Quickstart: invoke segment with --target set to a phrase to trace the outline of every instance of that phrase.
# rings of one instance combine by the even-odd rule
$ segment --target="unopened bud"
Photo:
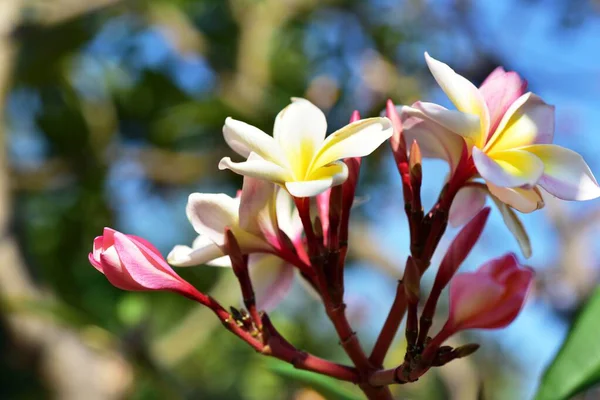
[[[463,358],[468,356],[472,354],[477,351],[480,347],[480,345],[475,343],[469,343],[471,344],[464,345],[457,348],[453,351],[457,354],[455,358]]]
[[[420,148],[416,140],[414,140],[411,145],[409,159],[409,168],[412,184],[414,186],[420,186],[422,179],[422,157]]]
[[[227,227],[225,231],[225,236],[224,245],[229,256],[231,260],[233,270],[236,275],[244,274],[244,271],[247,271],[247,262],[232,231]]]
[[[422,163],[422,157],[420,147],[417,141],[413,140],[410,150],[409,162],[409,166],[412,170],[415,166],[423,164]]]

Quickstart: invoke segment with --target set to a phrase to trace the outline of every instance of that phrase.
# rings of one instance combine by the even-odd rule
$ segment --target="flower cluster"
[[[413,382],[430,369],[471,354],[479,345],[471,344],[455,348],[443,344],[450,336],[467,329],[494,329],[504,327],[517,318],[533,282],[533,270],[521,266],[513,253],[491,260],[474,272],[456,273],[482,233],[491,210],[484,205],[488,194],[500,209],[509,228],[516,236],[526,257],[531,251],[527,236],[514,211],[529,213],[544,206],[543,193],[567,200],[585,200],[600,197],[600,186],[579,154],[552,144],[554,129],[554,108],[526,89],[527,83],[515,73],[497,69],[478,88],[442,63],[425,54],[426,61],[436,81],[457,108],[453,111],[426,101],[399,107],[389,101],[383,117],[360,119],[356,111],[348,125],[327,136],[326,116],[308,100],[296,98],[276,116],[272,136],[244,122],[227,117],[223,129],[225,142],[245,160],[236,163],[228,157],[222,159],[218,169],[227,169],[244,176],[242,189],[235,198],[225,194],[192,193],[185,212],[198,236],[191,246],[176,245],[165,260],[154,246],[141,238],[107,229],[95,241],[88,260],[116,287],[126,290],[166,290],[181,294],[210,308],[229,330],[262,354],[278,358],[301,368],[358,384],[368,398],[391,399],[388,384]],[[344,267],[348,244],[349,222],[362,159],[389,139],[400,175],[411,240],[410,252],[389,314],[371,353],[367,355],[346,318],[344,299]],[[318,294],[353,367],[333,363],[297,349],[280,335],[267,316],[286,295],[295,278],[303,282],[309,291]],[[205,265],[231,268],[240,283],[242,310],[229,312],[216,301],[181,278],[168,264],[178,267]],[[421,165],[423,156],[446,159],[451,171],[435,205],[428,213],[423,210],[420,193],[423,176]],[[463,227],[446,252],[428,296],[422,296],[421,279],[449,223]],[[405,315],[407,351],[403,364],[387,370],[383,368],[384,358]],[[440,295],[449,287],[449,314],[437,334],[429,336]]]

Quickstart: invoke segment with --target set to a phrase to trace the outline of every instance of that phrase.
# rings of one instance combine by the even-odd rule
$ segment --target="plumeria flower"
[[[258,309],[271,310],[287,293],[293,282],[295,268],[289,262],[290,250],[278,233],[279,228],[289,237],[296,250],[301,250],[302,224],[289,194],[268,182],[245,176],[242,191],[238,197],[233,198],[225,194],[215,194],[195,193],[190,195],[186,209],[187,216],[199,236],[194,240],[192,247],[181,245],[175,246],[166,259],[170,264],[181,267],[205,264],[212,266],[231,267],[230,259],[225,254],[225,229],[229,228],[234,234],[243,253],[249,255],[249,273],[256,295]],[[284,261],[281,257],[289,260]]]
[[[88,256],[89,262],[100,272],[105,275],[111,284],[120,289],[132,291],[146,291],[163,290],[175,292],[202,301],[206,298],[190,284],[175,273],[163,258],[159,251],[145,239],[132,235],[126,235],[110,228],[104,228],[103,235],[94,239],[92,252]]]
[[[504,327],[511,323],[518,315],[524,304],[533,282],[534,272],[529,268],[520,266],[514,254],[510,253],[502,257],[489,261],[474,272],[463,273],[455,276],[450,285],[449,296],[450,308],[448,320],[442,330],[442,335],[449,336],[459,331],[467,329],[495,329]]]
[[[462,168],[472,169],[471,179],[482,178],[486,186],[471,185],[462,189],[455,200],[451,211],[450,222],[456,226],[466,222],[484,206],[486,193],[491,193],[497,201],[527,214],[544,206],[540,188],[557,197],[566,200],[586,200],[600,197],[600,187],[583,158],[574,151],[552,144],[554,132],[554,107],[547,104],[538,96],[526,91],[527,83],[514,72],[507,72],[500,67],[493,71],[479,88],[455,72],[447,65],[432,58],[426,53],[426,62],[436,81],[454,104],[458,110],[450,110],[436,104],[419,102],[410,107],[398,107],[403,122],[404,134],[408,144],[414,139],[418,141],[424,156],[442,158],[449,162],[453,173],[460,174],[466,172],[457,170],[465,142],[468,150],[469,162],[460,164]],[[516,229],[519,224],[513,212],[507,207],[501,207],[505,220]]]
[[[272,137],[255,127],[232,118],[227,118],[223,130],[225,140],[231,148],[248,160],[238,163],[234,162],[227,156],[219,162],[219,169],[229,169],[239,174],[269,181],[283,187],[294,197],[311,197],[321,193],[329,188],[343,183],[348,178],[348,168],[342,159],[350,157],[362,157],[370,154],[392,135],[393,130],[390,122],[387,118],[370,118],[353,122],[330,135],[326,138],[327,123],[323,112],[307,100],[293,97],[292,102],[276,116]]]
[[[487,78],[479,89],[466,79],[453,71],[450,67],[426,54],[426,61],[435,79],[459,111],[445,109],[437,104],[418,102],[411,107],[401,107],[402,115],[409,118],[405,122],[404,128],[406,136],[418,138],[421,149],[426,148],[431,156],[440,156],[449,160],[453,168],[457,167],[461,152],[461,137],[465,140],[477,172],[484,180],[490,193],[521,212],[531,212],[543,205],[538,186],[556,197],[567,200],[586,200],[600,197],[600,188],[589,168],[580,155],[571,150],[552,144],[554,132],[554,108],[531,92],[525,93],[526,83],[514,72],[507,72],[499,67]],[[418,133],[427,130],[427,140],[436,142],[423,145]]]

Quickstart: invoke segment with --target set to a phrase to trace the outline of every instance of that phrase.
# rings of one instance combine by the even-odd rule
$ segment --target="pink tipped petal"
[[[290,290],[295,275],[293,267],[287,264],[277,257],[272,255],[264,255],[252,254],[249,259],[249,270],[250,278],[254,288],[257,304],[259,310],[271,311],[283,300]]]
[[[425,58],[428,66],[432,74],[439,85],[459,111],[475,115],[480,118],[480,133],[488,132],[489,128],[489,113],[483,96],[479,90],[469,81],[455,72],[454,70],[447,65],[434,59],[425,52]],[[478,140],[485,140],[483,133]]]
[[[581,155],[571,150],[555,145],[535,145],[528,146],[522,149],[534,154],[544,162],[544,173],[538,184],[551,194],[564,200],[587,200],[594,199],[600,196],[600,187],[589,167],[585,162]]]
[[[238,225],[238,216],[239,200],[230,197],[224,194],[215,194],[193,193],[189,197],[186,209],[187,217],[198,234],[204,235],[219,246],[223,246],[224,242],[224,231],[226,227],[233,227]]]
[[[475,147],[472,150],[473,160],[479,174],[487,181],[492,182],[495,186],[508,187],[533,186],[537,184],[543,173],[544,165],[538,157],[529,152],[521,150],[517,150],[505,151],[493,154],[493,158],[479,149]]]
[[[460,160],[464,141],[462,137],[429,120],[424,120],[420,118],[410,117],[405,111],[408,107],[397,107],[399,114],[403,120],[403,136],[408,146],[415,140],[418,142],[423,157],[430,158],[439,158],[448,161],[452,172],[456,168]]]
[[[438,124],[448,130],[470,141],[472,145],[477,144],[481,141],[480,134],[481,136],[480,119],[478,115],[453,110],[449,110],[437,104],[424,102],[417,102],[412,105],[412,111],[409,107],[406,112],[413,116],[429,120]]]
[[[485,151],[490,154],[494,152],[513,149],[534,144],[547,144],[552,143],[555,127],[554,106],[548,105],[539,97],[531,93],[526,93],[515,101],[509,108],[504,115],[496,130],[491,137],[485,147]]]
[[[504,223],[511,232],[517,241],[524,256],[527,258],[531,257],[532,251],[531,243],[528,235],[522,223],[513,209],[494,196],[491,197],[493,199],[502,216]]]
[[[488,189],[492,195],[502,202],[523,213],[530,213],[544,207],[544,202],[538,189],[534,188],[533,189],[511,188],[498,187],[490,182],[487,182]]]
[[[274,203],[276,186],[270,182],[246,176],[244,177],[239,209],[239,224],[241,228],[254,234],[261,235],[262,230],[266,230],[269,234],[274,234],[276,227],[273,214],[275,210],[268,209]]]
[[[502,118],[509,108],[518,98],[524,94],[528,83],[520,77],[516,72],[507,72],[501,67],[497,67],[485,80],[479,89],[485,99],[490,115],[490,126],[489,135],[493,134],[498,126]]]
[[[149,290],[174,290],[181,289],[186,283],[174,273],[164,260],[149,259],[148,250],[144,251],[140,248],[140,244],[133,241],[118,231],[115,235],[115,247],[122,264],[124,268],[135,282],[143,288]]]
[[[449,222],[451,226],[456,227],[462,226],[469,221],[484,207],[486,200],[487,192],[485,188],[479,187],[468,186],[462,188],[457,194],[451,206],[449,217]]]

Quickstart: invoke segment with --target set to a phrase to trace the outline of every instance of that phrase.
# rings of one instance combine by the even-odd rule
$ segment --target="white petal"
[[[384,142],[392,136],[393,132],[393,128],[391,122],[388,118],[377,117],[360,120],[352,123],[340,129],[329,136],[323,143],[312,163],[311,171],[315,169],[331,163],[335,161],[350,157],[363,157],[370,154]]]
[[[461,226],[471,220],[484,206],[486,201],[487,191],[483,187],[466,186],[459,190],[451,205],[449,216],[449,222],[451,226],[456,227]]]
[[[544,164],[544,173],[538,184],[551,194],[559,198],[566,200],[585,200],[594,199],[600,196],[600,187],[589,167],[585,162],[580,154],[573,151],[556,145],[535,145],[522,148],[522,149],[532,153],[541,159]]]
[[[276,256],[272,255],[264,255],[252,254],[249,258],[249,272],[251,281],[255,292],[257,307],[260,310],[270,311],[275,308],[288,293],[293,282],[294,276],[294,267],[284,262]]]
[[[518,243],[524,256],[527,258],[531,257],[532,251],[530,240],[528,235],[522,223],[519,219],[514,210],[493,196],[491,196],[502,215],[503,221],[514,236]]]
[[[480,138],[474,138],[478,146],[482,146],[489,128],[489,111],[482,95],[478,88],[465,78],[458,74],[446,64],[436,60],[425,53],[425,59],[430,70],[435,79],[442,89],[457,108],[460,111],[476,115],[480,117]]]
[[[473,146],[472,153],[472,158],[479,174],[487,181],[491,182],[497,186],[506,187],[535,186],[541,177],[544,169],[544,165],[540,159],[531,153],[523,150],[515,150],[499,152],[493,154],[493,158],[477,148]]]
[[[286,188],[291,195],[298,198],[307,197],[313,197],[332,187],[333,180],[330,178],[326,179],[311,181],[289,182],[285,184]]]
[[[408,148],[415,139],[418,143],[423,157],[432,158],[439,158],[449,162],[451,171],[456,168],[460,160],[464,143],[464,139],[460,136],[446,129],[433,121],[409,116],[404,110],[410,107],[402,106],[404,107],[396,107],[402,120],[403,136]]]
[[[238,163],[231,161],[230,157],[225,157],[220,161],[218,166],[220,170],[229,169],[238,174],[266,180],[275,183],[280,184],[293,179],[289,172],[278,165],[269,161],[261,159],[256,159]]]
[[[259,155],[264,159],[275,163],[283,167],[287,166],[287,162],[283,156],[281,148],[275,139],[256,127],[235,119],[228,117],[225,122],[223,129],[224,138],[229,146],[240,155],[247,157],[253,152]]]
[[[197,233],[208,238],[218,246],[223,246],[224,242],[224,231],[226,227],[233,228],[238,226],[238,217],[239,199],[232,198],[225,194],[216,194],[194,193],[189,196],[186,211],[187,216]]]
[[[485,151],[490,154],[494,152],[512,149],[533,144],[547,144],[552,143],[554,132],[554,106],[548,105],[539,97],[531,93],[526,93],[515,101],[509,108],[502,119],[496,130],[486,145]]]
[[[278,190],[276,198],[276,208],[277,222],[280,229],[290,237],[293,242],[301,236],[303,229],[302,223],[297,209],[294,205],[293,200],[289,193],[285,190]]]
[[[406,107],[404,111],[407,115],[431,121],[437,124],[453,133],[457,134],[468,140],[471,146],[479,144],[481,131],[480,124],[480,119],[477,115],[454,110],[449,110],[437,104],[424,102],[416,102],[410,107]]]
[[[198,245],[195,240],[195,247],[193,248],[183,245],[176,245],[167,256],[167,261],[172,265],[180,267],[185,267],[206,264],[212,261],[222,258],[230,259],[227,257],[223,257],[223,253],[217,245],[210,241]],[[204,238],[201,235],[200,238]]]
[[[325,137],[327,129],[327,124],[325,116],[320,109],[307,100],[299,98],[292,98],[292,103],[285,108],[277,115],[274,126],[274,136],[279,145],[282,149],[293,170],[299,175],[306,171],[314,155],[321,145]],[[296,176],[297,179],[301,179],[305,176]]]
[[[313,197],[323,192],[329,188],[343,183],[348,177],[348,169],[346,165],[343,161],[338,161],[324,166],[314,171],[312,175],[308,178],[312,180],[293,182],[287,182],[285,185],[288,191],[292,196],[299,197]]]
[[[244,178],[242,190],[240,198],[239,215],[240,227],[249,232],[261,235],[264,228],[271,233],[275,233],[274,208],[275,192],[276,186],[272,183],[264,180],[246,176]]]
[[[498,198],[502,202],[523,213],[529,213],[544,207],[544,202],[538,189],[534,188],[533,189],[511,188],[498,187],[490,182],[486,183],[491,194]]]

